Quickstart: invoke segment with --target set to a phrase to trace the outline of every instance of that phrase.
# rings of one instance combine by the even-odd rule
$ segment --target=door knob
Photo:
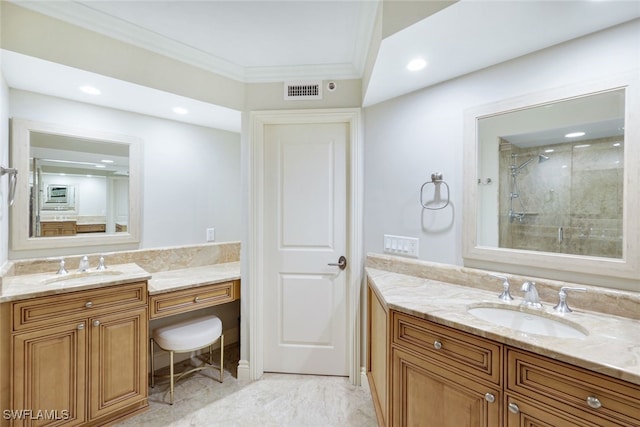
[[[337,266],[342,270],[344,270],[345,269],[347,265],[347,261],[346,257],[342,256],[340,256],[338,262],[339,263],[330,263],[327,265],[332,266]]]

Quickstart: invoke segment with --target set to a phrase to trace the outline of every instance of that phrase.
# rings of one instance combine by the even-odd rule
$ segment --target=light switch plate
[[[419,254],[419,239],[411,237],[392,235],[384,235],[384,240],[383,244],[384,252],[396,255],[401,255],[411,257],[418,258]]]

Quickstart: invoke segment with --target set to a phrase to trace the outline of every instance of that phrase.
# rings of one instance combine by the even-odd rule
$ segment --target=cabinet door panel
[[[404,426],[471,427],[498,427],[502,425],[499,389],[486,386],[476,381],[467,380],[438,367],[409,353],[396,349],[392,349],[392,402],[392,413],[393,425]],[[486,393],[492,394],[495,400],[490,404],[485,398]]]
[[[91,356],[89,360],[90,384],[90,418],[98,417],[135,403],[146,400],[147,392],[147,349],[148,337],[147,308],[110,315],[100,316],[90,319],[90,351]]]
[[[73,426],[85,422],[85,365],[86,334],[84,321],[16,335],[13,339],[14,358],[13,369],[14,388],[12,410],[28,410],[22,416],[16,415],[17,419],[14,425],[33,426],[55,426],[60,425]]]

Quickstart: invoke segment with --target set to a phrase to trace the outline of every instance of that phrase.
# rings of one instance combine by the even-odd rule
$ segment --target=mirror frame
[[[463,207],[463,254],[464,266],[538,277],[640,291],[640,227],[638,219],[640,215],[640,167],[638,160],[640,156],[640,80],[636,74],[628,73],[617,77],[553,89],[496,102],[466,110],[464,120],[464,184]],[[625,134],[623,210],[623,258],[608,258],[483,246],[478,244],[478,152],[477,139],[479,119],[566,100],[619,89],[625,89]],[[602,278],[616,278],[604,282]]]
[[[11,159],[13,167],[18,169],[18,176],[14,204],[10,212],[10,248],[15,251],[96,246],[134,244],[139,243],[141,226],[140,222],[141,212],[142,140],[136,137],[99,131],[83,129],[59,124],[53,124],[18,118],[11,118]],[[129,145],[129,215],[127,232],[103,235],[83,235],[52,237],[29,237],[29,221],[27,213],[29,209],[29,182],[28,178],[30,150],[30,132],[38,132]]]

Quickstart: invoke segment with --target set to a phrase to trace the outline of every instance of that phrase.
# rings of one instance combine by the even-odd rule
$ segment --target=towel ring
[[[443,180],[443,174],[439,172],[431,173],[431,181],[428,181],[423,184],[420,191],[420,203],[424,209],[433,210],[439,210],[444,208],[449,205],[450,199],[450,192],[448,184]],[[429,184],[433,184],[435,188],[434,189],[434,201],[442,202],[440,191],[441,185],[442,183],[446,188],[447,194],[446,201],[442,206],[436,207],[432,207],[428,206],[429,202],[425,203],[423,196],[424,192],[424,188]]]

